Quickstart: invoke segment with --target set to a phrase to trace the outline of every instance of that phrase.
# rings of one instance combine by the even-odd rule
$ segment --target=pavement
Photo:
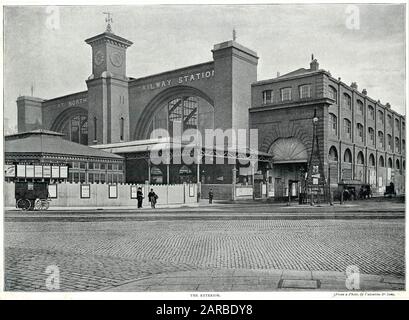
[[[225,269],[214,269],[212,270],[185,271],[162,274],[152,276],[144,277],[140,279],[128,281],[119,285],[106,288],[101,291],[115,292],[158,291],[164,292],[171,291],[210,291],[214,292],[243,291],[249,292],[260,291],[265,291],[269,292],[278,291],[353,291],[357,290],[368,291],[386,291],[405,290],[405,281],[404,277],[385,276],[362,274],[354,277],[348,276],[344,273],[335,271],[265,270]]]

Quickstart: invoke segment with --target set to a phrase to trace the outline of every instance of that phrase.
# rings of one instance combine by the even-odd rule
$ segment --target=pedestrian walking
[[[138,208],[142,208],[142,203],[144,198],[143,194],[142,189],[140,186],[137,191],[137,198]]]
[[[151,208],[155,208],[155,207],[158,197],[155,192],[154,192],[152,188],[148,195],[149,202],[151,203]]]
[[[209,204],[212,204],[213,198],[213,191],[211,187],[208,194],[209,202]]]

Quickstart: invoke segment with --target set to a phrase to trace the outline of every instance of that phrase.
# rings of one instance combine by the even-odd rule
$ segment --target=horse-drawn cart
[[[47,210],[49,207],[48,184],[45,182],[16,182],[15,191],[16,207],[25,210]]]

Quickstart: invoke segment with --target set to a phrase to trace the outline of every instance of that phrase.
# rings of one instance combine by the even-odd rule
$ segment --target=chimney
[[[356,82],[352,82],[350,86],[351,87],[356,90],[358,89],[358,86]]]
[[[366,96],[367,95],[367,91],[368,90],[364,89],[362,90],[362,94]]]
[[[390,109],[391,107],[390,103],[388,101],[385,105],[386,107]]]
[[[281,72],[277,71],[277,78],[280,77],[280,73]]]
[[[319,64],[317,60],[318,59],[313,59],[310,63],[310,69],[311,71],[315,71],[319,70]]]

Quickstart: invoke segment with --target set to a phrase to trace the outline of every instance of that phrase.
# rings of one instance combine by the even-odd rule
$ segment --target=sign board
[[[80,194],[81,198],[90,198],[90,185],[82,184],[80,186]]]
[[[15,177],[16,175],[16,170],[15,165],[5,165],[4,167],[5,177]]]
[[[51,174],[52,178],[58,178],[60,177],[59,166],[52,166],[51,169]]]
[[[253,196],[253,188],[251,187],[236,187],[236,197],[247,196]]]
[[[43,166],[43,178],[51,178],[51,166],[45,165],[47,166]]]
[[[132,185],[130,186],[131,190],[131,199],[137,199],[137,187],[136,185]]]
[[[42,166],[40,165],[35,165],[34,168],[34,177],[37,178],[41,178],[43,177]]]
[[[68,178],[68,167],[66,166],[61,166],[60,169],[60,178]]]
[[[24,177],[25,179],[26,175],[25,170],[25,165],[17,165],[17,177]]]

